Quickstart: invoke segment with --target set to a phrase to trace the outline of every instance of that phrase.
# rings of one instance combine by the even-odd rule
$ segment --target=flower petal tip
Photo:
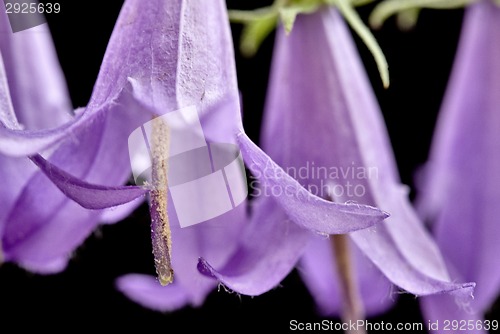
[[[197,268],[200,273],[205,276],[210,278],[214,278],[217,279],[217,276],[214,269],[204,258],[200,257],[198,260]]]
[[[471,283],[466,283],[462,285],[462,289],[468,291],[471,298],[474,299],[474,292],[476,285],[476,283],[474,282],[469,282]]]
[[[466,305],[471,302],[474,298],[474,291],[476,286],[476,282],[466,282],[468,283],[458,284],[457,285],[456,289],[447,291],[452,295],[453,295],[457,304],[462,305]]]
[[[191,304],[191,301],[188,293],[180,285],[172,284],[165,286],[161,286],[156,277],[142,274],[127,274],[116,279],[115,284],[116,289],[129,299],[142,306],[159,312],[169,312],[174,311]]]

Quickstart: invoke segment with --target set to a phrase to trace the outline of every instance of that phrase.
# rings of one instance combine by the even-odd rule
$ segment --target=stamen
[[[164,286],[173,282],[173,273],[171,258],[171,234],[167,209],[167,199],[168,183],[167,174],[168,168],[169,132],[168,127],[162,119],[156,118],[152,123],[152,143],[151,148],[152,170],[152,189],[150,192],[150,205],[152,245],[156,270],[160,284]]]
[[[355,272],[353,267],[351,254],[349,246],[349,239],[348,235],[334,235],[330,238],[335,256],[335,262],[338,274],[343,300],[342,321],[347,323],[365,319],[364,311],[358,287],[355,280]],[[366,333],[365,329],[358,327],[358,329],[354,331],[347,331],[347,333],[354,334],[362,334]]]

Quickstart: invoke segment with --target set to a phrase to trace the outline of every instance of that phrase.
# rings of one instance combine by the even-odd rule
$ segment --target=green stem
[[[359,7],[367,5],[372,3],[376,0],[351,0],[351,5],[354,7]]]
[[[388,88],[390,84],[388,64],[384,54],[372,33],[364,23],[349,2],[349,0],[331,0],[329,1],[335,3],[347,21],[353,29],[359,36],[371,52],[374,57],[376,63],[383,83],[384,87]]]
[[[228,10],[228,15],[231,22],[244,24],[245,23],[276,17],[278,14],[278,10],[273,6],[268,6],[270,7],[265,7],[249,11],[241,10]]]
[[[461,8],[468,5],[478,0],[386,0],[378,5],[373,11],[369,19],[370,24],[374,29],[380,28],[389,17],[399,12],[419,8],[448,9]]]

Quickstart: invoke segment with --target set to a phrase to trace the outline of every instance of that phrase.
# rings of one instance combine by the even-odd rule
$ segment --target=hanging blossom
[[[51,39],[47,24],[12,34],[7,14],[3,10],[0,14],[0,140],[0,170],[3,176],[3,182],[0,192],[1,211],[0,216],[0,262],[14,262],[28,270],[40,273],[54,273],[64,269],[73,250],[89,235],[99,222],[119,220],[123,212],[88,211],[64,196],[28,158],[16,156],[26,153],[32,143],[39,148],[38,141],[47,140],[48,129],[63,129],[73,122],[75,118],[63,77]],[[81,139],[80,133],[75,132],[65,144],[46,152],[55,164],[63,164],[68,171],[80,176],[88,176],[90,180],[121,184],[127,180],[129,171],[125,170],[110,174],[108,170],[95,170],[95,160],[76,155],[82,144],[97,148],[100,132],[96,131],[94,138]],[[98,159],[104,159],[115,148],[110,140],[106,145],[101,146],[101,153],[93,155]],[[122,159],[127,159],[126,152],[122,152]],[[116,152],[115,159],[120,159],[120,153]]]
[[[467,333],[484,333],[493,328],[488,322],[480,321],[498,296],[500,287],[500,268],[498,264],[500,226],[498,221],[500,193],[499,187],[500,181],[500,141],[498,130],[500,119],[500,8],[489,1],[481,1],[466,9],[461,37],[453,70],[438,122],[435,137],[418,199],[418,206],[423,215],[432,222],[436,240],[446,259],[454,280],[469,280],[476,281],[475,298],[466,310],[456,307],[454,300],[446,296],[434,296],[422,299],[421,304],[424,316],[433,322],[446,320],[471,320],[474,326],[467,328]],[[433,332],[444,333],[442,326]]]
[[[148,192],[151,210],[153,247],[160,283],[167,284],[173,279],[174,283],[163,289],[159,304],[143,301],[146,305],[167,310],[186,303],[198,306],[217,283],[197,272],[198,258],[202,256],[216,266],[225,263],[245,235],[243,231],[248,228],[245,204],[216,219],[199,225],[181,229],[174,211],[170,197],[156,188],[122,186],[130,172],[127,150],[127,139],[133,130],[157,116],[185,107],[196,105],[206,141],[238,144],[246,161],[256,168],[255,160],[263,161],[262,169],[270,163],[274,173],[282,170],[245,136],[242,128],[231,36],[224,1],[210,2],[170,0],[143,1],[127,0],[124,5],[111,38],[89,103],[70,120],[57,127],[38,129],[21,129],[13,120],[17,112],[15,108],[1,109],[0,152],[8,159],[27,155],[43,172],[34,174],[39,182],[32,183],[26,195],[16,200],[16,208],[9,223],[14,234],[19,235],[20,230],[26,235],[44,234],[35,240],[37,248],[27,243],[22,252],[34,258],[67,255],[95,225],[103,209],[131,202],[135,204]],[[279,189],[295,189],[296,196],[277,196],[276,200],[286,211],[294,223],[291,228],[297,230],[308,229],[325,233],[345,233],[369,227],[383,220],[387,215],[378,209],[368,206],[331,203],[305,190],[290,176],[278,180],[261,177]],[[121,279],[119,286],[132,298],[153,283],[156,290],[159,285],[153,278],[145,276],[130,276]],[[64,213],[64,219],[53,221],[64,205],[79,208],[74,201],[86,209],[87,216],[74,220],[73,211]],[[57,186],[62,194],[47,196],[48,179]],[[294,264],[297,257],[276,258],[277,263],[285,261],[287,273]],[[44,198],[39,212],[32,210],[34,196]],[[64,231],[74,229],[64,238],[53,238],[58,230]],[[2,104],[7,105],[9,94],[5,83]],[[131,206],[113,211],[114,217],[130,210]],[[40,229],[44,217],[50,221],[48,229]],[[13,261],[19,258],[5,251],[6,259]],[[282,277],[273,276],[272,288],[278,284]],[[163,137],[157,137],[160,151],[164,149]],[[164,166],[160,156],[152,165]],[[164,175],[163,166],[152,172]],[[65,249],[54,254],[56,246]]]
[[[148,4],[130,1],[125,3],[117,23],[117,27],[108,49],[123,48],[134,45],[145,52],[153,51],[153,59],[158,59],[157,68],[151,68],[152,73],[172,73],[172,80],[168,82],[158,81],[153,77],[153,82],[161,86],[157,92],[148,90],[151,78],[138,79],[132,84],[137,97],[158,112],[196,105],[200,111],[204,135],[211,142],[235,143],[240,147],[245,162],[260,170],[263,182],[269,182],[282,193],[287,189],[295,189],[295,196],[275,196],[275,200],[289,213],[291,220],[288,224],[292,233],[284,236],[293,247],[300,248],[302,236],[294,232],[308,229],[330,233],[340,233],[369,227],[385,218],[386,214],[372,207],[331,203],[309,192],[290,176],[277,180],[266,176],[266,168],[273,173],[283,172],[281,168],[272,162],[267,155],[251,142],[242,130],[232,39],[224,1],[206,3],[191,1],[158,1]],[[216,266],[221,266],[234,258],[244,260],[249,254],[238,255],[241,250],[237,246],[244,242],[255,241],[255,231],[261,236],[281,234],[282,230],[274,230],[274,224],[264,224],[273,217],[252,215],[252,219],[246,216],[246,202],[229,213],[195,226],[181,229],[175,209],[168,212],[172,251],[171,266],[174,272],[174,283],[162,288],[152,276],[133,274],[118,279],[118,288],[132,299],[145,306],[159,310],[172,310],[187,304],[200,305],[208,293],[217,286],[217,282],[197,272],[197,260],[201,257]],[[296,252],[288,254],[282,251],[275,255],[275,265],[281,267],[276,274],[273,269],[260,286],[261,293],[275,287],[293,267],[297,259]],[[122,22],[128,22],[132,12],[144,13],[135,17],[133,24],[124,27]],[[171,53],[161,53],[163,45],[173,46]],[[143,46],[151,38],[158,49]],[[141,35],[135,32],[151,32],[153,36]],[[175,88],[170,96],[162,93],[171,89]],[[173,208],[171,196],[166,208]],[[129,36],[138,36],[137,40],[131,42]],[[129,42],[125,45],[118,36]],[[165,107],[153,103],[164,103]],[[255,160],[261,161],[258,167]]]
[[[300,257],[299,271],[322,312],[326,314],[342,315],[345,320],[355,320],[363,317],[363,307],[370,314],[379,313],[391,305],[390,282],[410,293],[421,296],[448,291],[462,303],[471,297],[473,283],[462,284],[451,281],[440,252],[409,203],[407,188],[400,183],[390,144],[377,103],[347,27],[335,8],[320,8],[314,15],[297,15],[293,29],[288,36],[284,27],[278,30],[263,128],[262,147],[284,170],[286,174],[274,174],[269,170],[263,170],[262,165],[272,166],[271,162],[250,156],[247,166],[258,177],[267,173],[267,178],[260,179],[261,195],[253,208],[253,218],[238,251],[225,266],[218,267],[201,258],[199,269],[207,275],[215,278],[229,288],[242,294],[257,295],[272,287],[275,282],[291,269],[290,264]],[[274,182],[291,175],[306,189],[314,190],[318,196],[340,203],[357,203],[377,206],[391,214],[382,224],[344,236],[327,237],[301,229],[290,223],[291,216],[272,197]],[[243,149],[250,145],[242,138]],[[321,214],[314,218],[322,221]]]

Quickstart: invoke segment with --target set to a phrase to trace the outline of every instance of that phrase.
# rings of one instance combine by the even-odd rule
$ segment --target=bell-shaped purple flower
[[[42,140],[56,129],[60,130],[72,123],[75,119],[63,77],[51,39],[50,33],[46,24],[23,31],[12,33],[6,13],[2,9],[0,16],[0,144],[3,152],[0,156],[0,172],[4,179],[0,192],[1,211],[0,216],[0,253],[5,261],[14,262],[31,271],[42,273],[52,273],[64,269],[72,252],[92,231],[100,221],[113,220],[111,216],[106,217],[104,211],[88,211],[64,196],[31,161],[25,157],[15,157],[30,147],[22,142]],[[111,182],[124,182],[129,172],[118,173],[109,179],[108,171],[102,170],[97,172],[91,168],[94,161],[82,159],[76,156],[77,149],[81,144],[76,133],[67,144],[45,152],[55,164],[62,164],[71,172],[77,174],[93,175],[94,180],[107,180]],[[57,158],[61,150],[65,152],[64,159]],[[98,145],[98,132],[92,142]]]
[[[454,280],[476,281],[475,298],[468,307],[460,307],[445,295],[422,299],[422,309],[426,317],[432,321],[441,320],[471,320],[480,319],[493,303],[498,295],[500,287],[500,269],[498,258],[500,251],[500,225],[498,220],[500,193],[500,135],[498,129],[500,118],[500,8],[491,1],[481,1],[466,9],[460,41],[451,77],[439,117],[430,157],[424,173],[417,205],[423,216],[432,221],[436,240],[446,260]],[[467,333],[483,333],[486,328],[474,325]],[[444,333],[442,326],[435,332]]]
[[[260,190],[263,194],[253,208],[253,219],[238,252],[224,267],[218,268],[201,260],[199,269],[239,293],[254,295],[262,293],[289,272],[291,263],[302,257],[298,268],[321,310],[328,314],[339,314],[343,311],[358,312],[345,317],[359,316],[358,305],[343,307],[344,302],[356,302],[353,294],[359,295],[368,313],[373,314],[381,311],[391,304],[390,282],[411,293],[420,296],[448,291],[467,299],[471,294],[473,284],[462,284],[451,282],[440,253],[413,210],[407,196],[407,190],[400,182],[383,119],[351,36],[342,18],[335,8],[324,8],[311,15],[298,15],[292,32],[287,36],[283,28],[278,30],[263,128],[262,147],[283,169],[282,174],[273,174],[273,165],[268,161],[256,159],[248,161],[248,166],[258,178],[263,175]],[[339,203],[373,205],[386,211],[391,215],[384,222],[367,229],[350,233],[349,241],[325,236],[328,231],[317,229],[319,235],[290,222],[296,219],[272,196],[274,184],[291,175],[304,187],[320,197]],[[348,263],[337,273],[335,263],[350,254]],[[315,220],[320,225],[326,217],[319,213],[305,218]],[[293,188],[284,196],[293,197],[298,190]],[[251,145],[242,140],[243,149],[251,149]]]
[[[252,215],[251,223],[245,213],[246,202],[229,213],[202,224],[184,229],[179,228],[176,214],[169,215],[172,236],[172,262],[174,270],[174,283],[162,289],[152,277],[140,275],[125,276],[118,281],[118,287],[132,299],[148,307],[160,310],[171,310],[186,304],[199,305],[209,291],[215,287],[217,282],[202,275],[195,270],[199,257],[217,267],[224,265],[228,261],[253,261],[263,252],[267,254],[275,248],[267,249],[267,242],[263,243],[264,247],[256,253],[244,253],[241,248],[248,243],[260,243],[257,238],[277,238],[276,250],[282,244],[283,236],[288,236],[291,249],[300,249],[303,238],[302,227],[329,233],[343,233],[368,227],[385,218],[385,214],[373,207],[337,204],[322,199],[309,192],[290,176],[279,179],[267,176],[268,172],[286,174],[262,151],[249,140],[242,130],[232,40],[224,2],[219,1],[208,4],[191,1],[182,2],[176,1],[157,1],[158,5],[140,3],[143,13],[152,13],[129,27],[140,40],[120,47],[138,44],[138,49],[151,50],[142,46],[146,37],[135,32],[150,32],[157,45],[173,45],[178,49],[169,54],[161,53],[164,63],[158,62],[162,72],[168,69],[176,75],[171,83],[159,82],[168,94],[170,87],[177,87],[171,96],[145,89],[150,85],[151,78],[145,78],[145,82],[135,79],[131,82],[137,98],[148,103],[153,101],[165,103],[167,107],[151,106],[159,111],[195,105],[201,110],[202,124],[207,139],[239,144],[246,164],[266,182],[278,189],[294,189],[294,196],[276,195],[275,200],[290,214],[289,233],[285,235],[281,228],[276,228],[274,221],[282,222],[281,218],[273,216],[271,211],[265,210]],[[250,280],[244,284],[255,284],[260,294],[278,285],[285,274],[292,269],[297,259],[296,252],[287,253],[281,249],[274,257],[274,264],[280,268],[270,268],[269,275],[258,282]],[[125,3],[117,25],[116,36],[129,36],[121,23],[127,20],[133,7],[139,5],[134,0]],[[170,16],[157,11],[163,6],[169,9]],[[118,41],[112,40],[110,44],[111,50]],[[163,14],[155,20],[156,12]],[[253,271],[251,266],[244,270]],[[265,221],[272,222],[266,226]]]

